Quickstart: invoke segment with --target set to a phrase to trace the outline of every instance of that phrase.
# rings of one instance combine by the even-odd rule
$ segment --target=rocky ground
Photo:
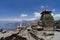
[[[10,31],[5,33],[1,33],[0,31],[0,40],[60,40],[59,36],[60,38],[60,32],[56,32],[55,30],[54,35],[53,34],[51,35],[45,34],[45,35],[42,33],[46,32],[46,31],[38,31],[34,33],[32,31],[22,30],[18,33],[18,31]],[[50,31],[47,31],[47,34],[48,33],[50,33]],[[51,32],[53,33],[52,30]]]

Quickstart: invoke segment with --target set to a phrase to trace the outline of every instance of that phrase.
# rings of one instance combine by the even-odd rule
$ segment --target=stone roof
[[[45,11],[47,10],[44,11],[40,14],[48,14],[53,12],[51,11]]]

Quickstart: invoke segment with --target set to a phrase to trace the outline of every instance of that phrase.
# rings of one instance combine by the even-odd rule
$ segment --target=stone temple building
[[[54,28],[54,19],[52,15],[51,16],[52,11],[48,11],[44,10],[46,11],[41,12],[41,16],[39,25],[43,27],[44,30],[53,30]]]

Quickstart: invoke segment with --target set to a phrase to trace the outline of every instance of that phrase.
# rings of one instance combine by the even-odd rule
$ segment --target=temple
[[[41,12],[41,17],[39,23],[40,21],[39,25],[43,27],[44,30],[54,30],[54,19],[52,15],[51,16],[52,11],[48,11],[44,10],[46,11]]]

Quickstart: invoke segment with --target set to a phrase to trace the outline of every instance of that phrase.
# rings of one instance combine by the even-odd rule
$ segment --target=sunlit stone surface
[[[60,32],[54,32],[55,35],[54,36],[52,40],[60,40]]]

